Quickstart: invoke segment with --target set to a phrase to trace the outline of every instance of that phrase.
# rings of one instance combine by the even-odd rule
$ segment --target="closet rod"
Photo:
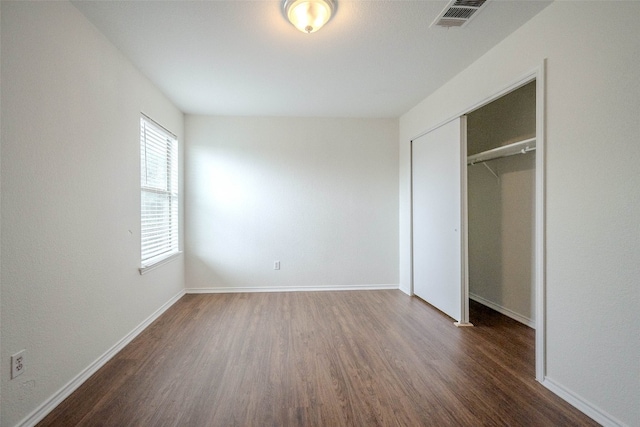
[[[467,157],[467,164],[471,165],[496,159],[520,154],[524,154],[528,152],[536,150],[536,139],[534,138],[529,139],[517,142],[472,155]]]

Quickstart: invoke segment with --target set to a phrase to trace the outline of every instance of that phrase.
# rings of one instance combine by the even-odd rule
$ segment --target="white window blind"
[[[143,115],[141,119],[141,133],[140,138],[141,156],[141,270],[158,263],[179,252],[178,193],[178,141],[173,135]]]

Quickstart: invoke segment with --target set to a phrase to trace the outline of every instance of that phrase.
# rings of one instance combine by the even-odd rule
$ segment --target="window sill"
[[[138,268],[140,275],[143,275],[150,271],[155,269],[168,263],[176,259],[184,252],[178,251],[164,258],[159,259],[151,264]]]

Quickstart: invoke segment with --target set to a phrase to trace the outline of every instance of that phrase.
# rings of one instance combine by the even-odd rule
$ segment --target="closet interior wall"
[[[470,298],[530,326],[535,327],[535,261],[534,257],[535,205],[535,151],[524,153],[471,165],[467,167],[468,203],[468,242],[469,294]],[[469,156],[495,148],[535,137],[536,121],[536,89],[534,81],[467,115],[467,152]]]

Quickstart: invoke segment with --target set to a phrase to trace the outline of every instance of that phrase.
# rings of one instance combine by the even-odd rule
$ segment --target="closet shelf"
[[[496,159],[520,154],[524,154],[528,152],[536,150],[536,138],[532,138],[496,148],[472,155],[467,157],[467,164],[471,165]]]

